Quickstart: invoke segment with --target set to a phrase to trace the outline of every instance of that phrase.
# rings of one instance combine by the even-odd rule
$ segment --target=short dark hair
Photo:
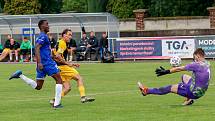
[[[29,39],[26,37],[24,37],[24,39]]]
[[[67,33],[69,31],[71,31],[71,29],[64,29],[61,35],[63,38],[63,35]]]
[[[205,55],[205,53],[203,49],[202,48],[198,48],[194,51],[194,55],[199,55],[204,57]]]
[[[38,22],[38,26],[41,30],[41,25],[46,21],[48,20],[41,20]]]

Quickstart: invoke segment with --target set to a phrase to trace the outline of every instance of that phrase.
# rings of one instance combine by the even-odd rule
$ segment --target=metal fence
[[[60,14],[46,14],[24,15],[4,15],[0,16],[0,43],[3,45],[5,41],[8,34],[12,35],[12,37],[20,43],[24,36],[28,36],[33,45],[35,44],[35,40],[39,33],[38,25],[38,21],[42,19],[44,19],[48,20],[50,28],[50,33],[53,33],[54,37],[58,40],[60,37],[60,33],[66,28],[71,28],[74,33],[73,39],[78,40],[80,39],[82,34],[81,27],[85,27],[86,32],[94,31],[97,38],[100,38],[102,32],[106,32],[109,38],[117,38],[120,36],[119,27],[119,22],[117,18],[111,14],[107,13],[64,13]],[[31,56],[32,58],[32,54],[31,52]]]

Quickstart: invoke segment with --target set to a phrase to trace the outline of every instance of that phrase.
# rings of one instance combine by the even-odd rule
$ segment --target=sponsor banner
[[[131,59],[149,58],[161,58],[162,54],[161,44],[161,40],[144,40],[140,38],[134,38],[132,39],[117,39],[116,43],[117,55],[118,58]]]
[[[31,36],[35,35],[35,28],[30,28],[32,29],[28,28],[22,28],[22,35],[25,36],[30,36],[33,35]]]
[[[215,36],[208,36],[204,37],[197,37],[195,38],[195,42],[196,48],[201,48],[205,51],[206,57],[210,57],[209,58],[215,57]]]
[[[175,38],[177,39],[162,39],[162,56],[178,56],[182,58],[191,58],[193,57],[193,53],[195,49],[195,46],[194,39],[187,39],[185,38],[179,39]]]

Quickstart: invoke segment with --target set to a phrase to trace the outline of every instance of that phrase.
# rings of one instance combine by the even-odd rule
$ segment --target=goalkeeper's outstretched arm
[[[185,68],[185,66],[181,66],[179,67],[175,67],[170,69],[170,73],[181,72],[182,71],[186,71]]]
[[[185,66],[175,67],[168,70],[167,70],[161,66],[159,67],[161,68],[157,68],[155,71],[156,75],[159,76],[160,76],[173,73],[183,71],[185,71]]]

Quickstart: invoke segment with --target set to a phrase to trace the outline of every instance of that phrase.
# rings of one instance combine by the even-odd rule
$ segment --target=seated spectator
[[[57,43],[55,39],[53,37],[51,33],[48,33],[49,40],[51,45],[51,49],[52,51],[55,50],[56,45]]]
[[[3,51],[3,47],[1,43],[0,46],[0,55]]]
[[[98,41],[96,37],[95,36],[93,30],[92,32],[91,30],[90,35],[87,46],[86,52],[86,56],[87,56],[89,60],[91,60],[91,52],[94,51],[95,51],[95,58],[92,59],[94,61],[98,60],[98,51],[99,53]]]
[[[83,32],[81,40],[79,42],[78,46],[76,50],[78,52],[84,52],[84,57],[85,59],[86,50],[89,39],[86,34],[86,32]]]
[[[77,48],[76,42],[77,41],[72,38],[68,44],[67,45],[68,54],[66,59],[68,60],[66,61],[72,61],[74,56],[74,54]]]
[[[4,46],[5,50],[4,48],[0,56],[0,61],[2,61],[8,54],[9,56],[9,53],[10,49],[6,47],[9,47],[11,37],[12,36],[8,34],[7,36],[7,40],[5,42]]]
[[[9,61],[12,62],[13,58],[13,51],[15,53],[16,61],[17,63],[18,61],[18,53],[20,45],[18,42],[17,42],[12,38],[11,38],[7,40],[6,41],[4,45],[4,49],[0,57],[0,61],[2,61],[8,54],[10,59]]]
[[[20,62],[24,62],[22,61],[26,62],[29,62],[30,58],[31,48],[31,42],[27,39],[29,38],[25,37],[24,38],[21,44],[20,49]],[[23,61],[23,56],[25,56],[25,58]]]
[[[105,31],[103,34],[102,32],[102,36],[99,42],[100,51],[101,59],[103,57],[103,53],[104,51],[108,51],[108,41],[107,36]]]

